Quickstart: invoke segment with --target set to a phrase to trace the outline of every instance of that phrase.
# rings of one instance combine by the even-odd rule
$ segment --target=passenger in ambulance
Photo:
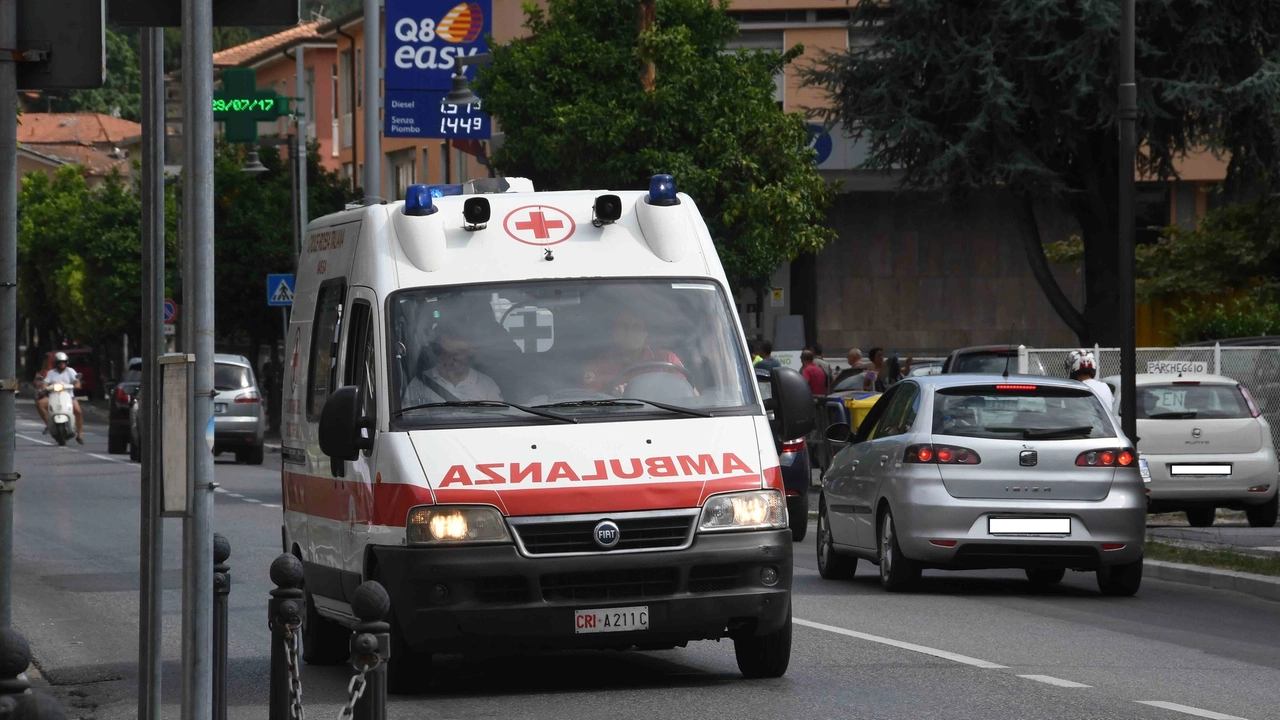
[[[649,327],[645,319],[632,309],[624,308],[615,317],[609,346],[583,368],[582,385],[593,390],[623,395],[630,380],[641,374],[669,373],[684,379],[687,385],[689,377],[680,358],[673,352],[652,346],[649,341]]]
[[[434,364],[411,381],[406,391],[402,406],[406,407],[439,402],[476,401],[488,400],[502,401],[502,394],[494,380],[472,367],[474,352],[466,337],[457,327],[443,324],[436,327],[434,336],[429,345]]]

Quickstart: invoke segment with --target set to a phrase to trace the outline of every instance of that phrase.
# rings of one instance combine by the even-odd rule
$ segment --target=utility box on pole
[[[17,50],[44,53],[44,59],[16,63],[17,86],[19,90],[91,89],[103,87],[105,79],[106,55],[105,28],[106,0],[66,0],[62,3],[45,0],[17,0]]]

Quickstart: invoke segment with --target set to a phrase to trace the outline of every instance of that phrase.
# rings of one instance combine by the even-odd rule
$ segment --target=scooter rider
[[[1093,353],[1086,349],[1072,350],[1066,361],[1066,366],[1070,377],[1088,386],[1102,402],[1108,411],[1114,411],[1114,396],[1109,386],[1102,382],[1095,379],[1097,371],[1097,362]]]
[[[61,383],[77,390],[81,390],[81,383],[79,373],[69,368],[67,354],[60,351],[55,354],[55,367],[45,373],[43,377],[37,375],[34,385],[39,393],[36,405],[38,411],[46,425],[45,433],[48,433],[49,419],[48,404],[49,404],[47,387],[55,383]],[[76,429],[76,439],[79,444],[84,444],[82,433],[83,429],[83,416],[81,407],[73,392],[72,398]]]

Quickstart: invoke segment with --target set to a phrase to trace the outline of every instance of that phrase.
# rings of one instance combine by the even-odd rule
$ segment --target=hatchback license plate
[[[1171,464],[1169,468],[1170,476],[1230,476],[1232,473],[1232,467],[1228,464]]]
[[[227,411],[228,403],[215,403],[215,413],[224,413]]]
[[[989,534],[994,535],[1069,535],[1071,531],[1071,518],[989,518]]]
[[[630,606],[628,607],[580,610],[575,611],[575,634],[649,630],[649,615],[647,606]]]

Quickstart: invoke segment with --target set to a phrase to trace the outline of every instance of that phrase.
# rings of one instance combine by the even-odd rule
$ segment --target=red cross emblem
[[[508,213],[503,222],[504,231],[514,239],[522,243],[540,246],[547,246],[564,242],[576,231],[576,224],[568,214],[557,208],[540,205],[532,205],[518,208]]]

